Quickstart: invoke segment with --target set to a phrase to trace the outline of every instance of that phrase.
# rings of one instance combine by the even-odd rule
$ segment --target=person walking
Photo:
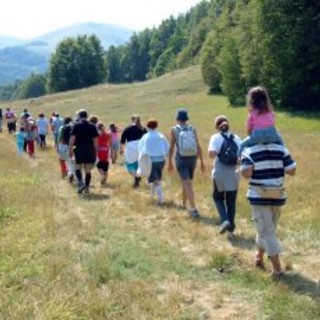
[[[70,158],[75,157],[76,170],[75,173],[77,179],[78,185],[78,192],[79,194],[83,192],[88,194],[91,181],[91,172],[93,168],[96,161],[96,151],[98,147],[98,132],[96,126],[88,122],[88,114],[86,110],[83,109],[79,111],[79,119],[74,125],[71,131],[71,135],[69,145],[69,154]],[[84,169],[85,175],[85,181],[83,182],[82,168]]]
[[[0,133],[2,133],[3,119],[3,115],[2,108],[0,108]]]
[[[36,123],[38,130],[38,134],[40,141],[40,148],[45,148],[46,146],[46,137],[48,134],[49,127],[49,123],[47,119],[45,117],[43,113],[40,113],[36,122]]]
[[[6,110],[4,117],[4,119],[7,125],[8,133],[10,134],[15,132],[16,130],[16,122],[17,118],[14,112],[8,107]]]
[[[112,164],[115,164],[117,160],[119,151],[120,149],[120,141],[118,135],[121,131],[114,122],[109,125],[109,133],[111,140],[111,144],[110,142],[111,147],[110,154]]]
[[[28,114],[27,113],[24,117],[26,118],[25,127],[25,131],[26,137],[25,135],[25,140],[27,144],[27,151],[30,157],[32,158],[34,157],[35,149],[35,142],[37,138],[37,128],[35,120]]]
[[[109,133],[107,133],[104,125],[102,122],[98,122],[97,125],[98,132],[99,134],[98,138],[97,163],[98,172],[99,172],[101,180],[100,181],[101,186],[106,186],[107,184],[108,173],[109,167],[110,145],[110,137]]]
[[[157,198],[157,204],[164,204],[164,195],[161,183],[162,177],[162,173],[165,163],[166,157],[168,156],[169,146],[168,141],[165,136],[157,131],[158,125],[158,121],[154,119],[148,120],[146,125],[148,133],[144,135],[141,139],[139,143],[139,159],[142,155],[146,155],[150,157],[152,165],[151,168],[151,172],[148,178],[148,182],[150,183],[151,187],[151,195],[156,194]]]
[[[74,162],[72,158],[70,157],[69,152],[69,145],[72,127],[73,126],[72,119],[70,116],[65,116],[63,126],[59,128],[58,144],[59,142],[58,148],[59,160],[62,178],[63,178],[67,176],[70,183],[72,183],[74,179],[75,171]]]
[[[296,172],[296,163],[292,158],[287,148],[280,144],[274,143],[267,144],[258,144],[247,148],[243,151],[241,159],[241,172],[243,177],[249,180],[249,186],[247,195],[251,208],[253,220],[256,228],[256,238],[257,250],[255,258],[255,267],[265,269],[264,256],[266,253],[272,264],[272,271],[271,275],[273,279],[278,280],[283,276],[283,272],[280,260],[281,247],[277,236],[276,231],[280,216],[280,210],[286,201],[286,195],[284,189],[285,174],[293,176]]]
[[[59,143],[58,141],[59,135],[59,131],[61,127],[62,127],[64,122],[63,118],[60,117],[59,113],[55,113],[55,116],[52,121],[52,129],[54,141],[54,144],[57,151],[58,151],[58,147]]]
[[[168,163],[168,170],[172,172],[174,167],[172,159],[174,154],[174,150],[176,149],[175,158],[175,165],[181,180],[182,190],[182,204],[185,208],[188,200],[190,207],[191,218],[199,218],[200,216],[198,209],[196,207],[192,182],[198,157],[200,161],[201,171],[204,172],[205,168],[202,151],[201,147],[199,143],[197,133],[195,128],[188,124],[189,117],[186,109],[178,109],[176,116],[177,125],[172,128],[170,134],[170,143]]]
[[[236,209],[236,202],[238,186],[240,177],[238,171],[238,150],[241,141],[239,137],[235,135],[230,131],[228,118],[223,115],[215,117],[215,128],[218,132],[211,136],[208,148],[209,157],[214,160],[212,173],[213,185],[213,199],[220,218],[220,226],[219,233],[222,234],[227,231],[230,236],[234,231],[236,227],[235,223]]]
[[[147,129],[142,126],[140,118],[138,115],[133,115],[131,118],[131,124],[124,129],[121,137],[120,144],[121,142],[120,149],[120,154],[125,154],[125,164],[128,172],[134,179],[133,187],[135,188],[139,187],[141,179],[137,174],[138,164],[138,152],[139,154],[138,148],[139,142],[143,135],[147,133]]]

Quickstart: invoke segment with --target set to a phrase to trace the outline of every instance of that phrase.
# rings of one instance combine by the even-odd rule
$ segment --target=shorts
[[[160,161],[162,162],[154,162],[153,161],[150,175],[147,182],[152,183],[156,181],[161,181],[162,177],[162,173],[165,163],[165,161]]]
[[[128,172],[131,172],[136,173],[138,169],[138,161],[131,163],[125,163],[126,169],[127,167]]]
[[[74,150],[75,160],[76,164],[92,164],[94,165],[96,161],[96,153],[95,149],[93,145],[84,145],[80,146],[76,146],[76,147]]]
[[[182,180],[192,180],[194,175],[194,171],[196,167],[197,157],[198,156],[182,157],[178,155],[177,155],[175,159],[176,164],[176,168],[181,179]]]
[[[107,161],[98,161],[97,166],[98,169],[104,171],[104,172],[108,172],[109,166],[109,162]]]

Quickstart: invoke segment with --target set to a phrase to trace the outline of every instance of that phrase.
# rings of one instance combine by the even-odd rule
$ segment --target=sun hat
[[[187,121],[189,119],[187,110],[185,109],[178,109],[177,111],[176,120],[181,121]]]

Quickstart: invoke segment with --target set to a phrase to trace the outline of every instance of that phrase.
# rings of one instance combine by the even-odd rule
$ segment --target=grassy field
[[[15,153],[14,138],[5,133],[0,135],[1,155],[0,196],[0,319],[56,319],[60,320],[83,319],[302,319],[320,319],[320,221],[319,216],[320,196],[319,162],[320,119],[293,115],[277,112],[277,125],[298,165],[297,176],[286,180],[289,199],[283,210],[278,233],[284,248],[282,258],[289,273],[284,282],[274,283],[268,278],[267,273],[255,270],[252,265],[254,250],[254,231],[250,216],[250,210],[245,197],[247,182],[242,180],[238,199],[237,234],[232,243],[218,233],[217,218],[211,196],[211,161],[206,157],[207,171],[203,174],[198,171],[194,183],[197,204],[203,217],[198,224],[190,220],[186,211],[180,209],[180,187],[176,172],[172,176],[165,172],[164,186],[167,204],[159,208],[149,196],[149,188],[145,182],[139,190],[132,190],[131,180],[120,163],[110,168],[109,187],[101,188],[95,171],[91,197],[79,197],[73,187],[60,178],[57,156],[52,147],[45,151],[36,150],[36,159],[20,158]],[[82,106],[106,123],[115,122],[124,127],[132,114],[139,113],[143,120],[153,116],[159,120],[161,131],[167,134],[174,123],[176,109],[180,106],[187,107],[193,124],[197,127],[205,154],[210,136],[214,133],[213,119],[220,114],[225,114],[230,118],[232,130],[243,137],[246,108],[229,108],[224,96],[208,96],[198,68],[189,68],[149,82],[118,86],[106,85],[29,100],[2,104],[3,108],[10,105],[19,115],[25,106],[35,115],[41,111],[48,115],[53,111],[59,111],[61,115],[71,115]]]

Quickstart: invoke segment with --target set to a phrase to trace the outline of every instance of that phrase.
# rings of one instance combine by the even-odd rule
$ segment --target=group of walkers
[[[196,204],[192,181],[198,159],[199,159],[201,172],[205,170],[204,156],[198,137],[196,128],[189,124],[189,118],[187,109],[178,109],[176,115],[176,124],[171,128],[169,140],[158,129],[158,120],[149,118],[144,128],[138,115],[132,115],[130,124],[124,128],[119,139],[118,134],[122,131],[114,124],[110,124],[109,129],[95,116],[89,117],[87,111],[83,109],[78,111],[75,120],[70,117],[61,118],[55,113],[48,122],[41,113],[35,125],[41,133],[40,146],[46,146],[45,137],[50,124],[59,156],[62,177],[68,177],[71,183],[76,178],[78,193],[90,193],[91,172],[95,165],[100,175],[101,186],[106,185],[110,160],[115,163],[119,153],[124,154],[125,166],[132,179],[134,188],[139,188],[142,178],[146,177],[151,189],[151,196],[155,195],[159,206],[166,201],[161,181],[166,159],[168,163],[168,171],[172,173],[175,167],[181,181],[182,195],[181,205],[189,210],[191,218],[198,219],[202,216]],[[255,87],[250,90],[246,98],[249,110],[246,127],[249,136],[242,140],[232,132],[229,120],[225,115],[218,115],[214,121],[215,132],[210,138],[207,155],[213,160],[212,181],[212,196],[220,221],[219,233],[226,233],[232,238],[236,228],[236,205],[240,174],[249,181],[247,197],[251,207],[252,215],[256,230],[256,238],[257,250],[255,258],[255,267],[265,269],[264,254],[268,256],[272,265],[272,277],[279,280],[283,275],[280,260],[281,247],[276,234],[276,230],[280,215],[280,208],[286,203],[286,195],[283,185],[286,174],[295,175],[296,165],[275,126],[275,117],[267,91],[261,87]]]

